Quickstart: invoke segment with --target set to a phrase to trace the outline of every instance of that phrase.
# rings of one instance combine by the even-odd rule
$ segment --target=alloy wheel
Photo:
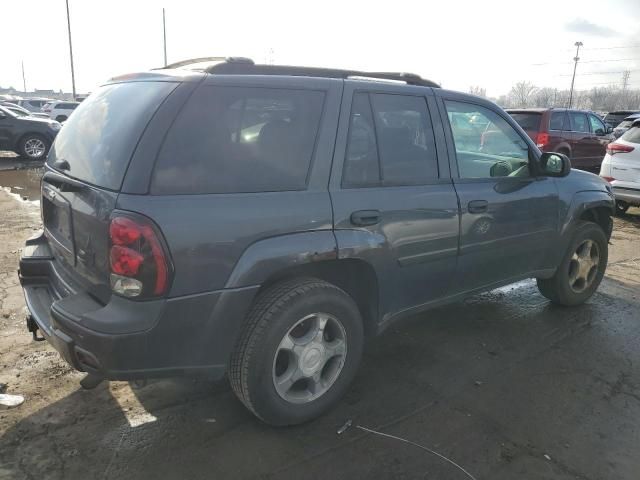
[[[598,244],[592,240],[588,239],[579,244],[571,258],[569,265],[568,277],[570,286],[573,291],[577,293],[582,293],[592,284],[597,274],[600,257],[600,250]]]

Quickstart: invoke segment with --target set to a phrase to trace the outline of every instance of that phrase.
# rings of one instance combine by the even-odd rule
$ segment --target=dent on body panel
[[[236,288],[261,284],[272,275],[287,268],[303,265],[308,263],[338,259],[336,240],[331,230],[306,232],[274,237],[258,241],[247,248],[240,257],[224,288]]]

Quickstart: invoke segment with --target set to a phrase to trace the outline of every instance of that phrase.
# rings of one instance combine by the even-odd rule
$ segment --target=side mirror
[[[609,126],[607,126],[606,131],[607,134],[609,134],[613,133],[614,129],[613,127]]]
[[[569,158],[565,154],[550,152],[544,152],[539,159],[539,164],[543,175],[554,177],[563,177],[568,175],[571,170],[571,163]]]

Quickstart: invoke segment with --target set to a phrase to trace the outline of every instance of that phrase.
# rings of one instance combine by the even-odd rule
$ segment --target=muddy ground
[[[347,420],[422,444],[454,460],[478,479],[640,479],[640,209],[631,210],[627,218],[616,219],[607,275],[598,293],[586,304],[573,310],[555,307],[539,295],[531,280],[477,296],[461,303],[432,311],[394,328],[368,345],[361,370],[347,397],[332,411],[316,421],[296,428],[274,429],[261,424],[240,405],[226,385],[184,379],[157,381],[141,387],[122,382],[104,383],[91,392],[79,389],[81,374],[71,371],[47,343],[33,343],[23,324],[25,309],[16,273],[19,251],[25,239],[40,226],[37,205],[17,200],[18,188],[11,194],[0,190],[0,382],[8,384],[8,392],[25,395],[26,403],[12,410],[0,410],[0,479],[128,479],[325,478],[462,479],[466,476],[451,465],[413,446],[352,428],[337,436],[336,431]],[[0,171],[0,186],[19,181],[5,176]]]

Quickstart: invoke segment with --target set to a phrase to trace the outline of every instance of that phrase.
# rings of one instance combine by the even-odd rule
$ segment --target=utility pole
[[[165,12],[165,8],[162,9],[163,19],[163,26],[164,56],[164,65],[166,68],[167,64],[167,57],[166,36],[166,23]]]
[[[574,44],[577,48],[576,51],[576,55],[574,58],[574,68],[571,85],[569,103],[568,108],[571,108],[573,95],[575,78],[577,66],[577,64],[579,60],[579,50],[583,43],[579,41]]]
[[[23,92],[27,93],[26,92],[26,83],[24,67],[24,61],[21,61],[22,72],[23,82]]]
[[[71,71],[72,83],[72,90],[73,100],[77,99],[76,98],[76,90],[75,81],[74,64],[73,57],[72,42],[70,22],[69,5],[68,0],[64,0],[66,1],[66,7],[68,27],[68,38],[69,42],[70,60]]]

